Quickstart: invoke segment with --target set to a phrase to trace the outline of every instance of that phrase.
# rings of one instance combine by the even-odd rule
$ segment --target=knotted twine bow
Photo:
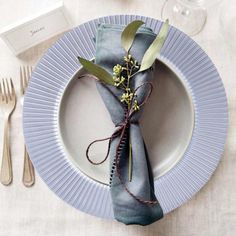
[[[151,205],[159,203],[158,200],[154,200],[156,201],[142,199],[132,193],[128,188],[122,178],[122,176],[120,172],[120,159],[122,148],[122,144],[124,144],[125,143],[126,133],[129,128],[130,124],[139,124],[139,122],[137,121],[133,121],[132,118],[136,111],[132,108],[128,109],[127,106],[122,106],[124,110],[125,118],[123,122],[115,126],[119,128],[109,137],[104,138],[95,140],[91,142],[88,146],[86,150],[86,156],[89,162],[94,165],[99,165],[105,162],[109,156],[110,148],[112,140],[120,136],[120,138],[118,144],[116,148],[115,161],[115,165],[118,177],[120,182],[126,191],[135,199],[139,202],[143,204],[147,204]],[[109,139],[107,151],[105,158],[99,162],[95,162],[90,159],[89,155],[89,151],[92,145],[99,142],[107,141]],[[143,105],[145,105],[147,101],[151,95],[153,88],[153,86],[151,82],[145,82],[137,87],[134,91],[135,95],[139,89],[144,86],[149,86],[149,90],[145,98],[141,104],[139,105],[140,109]],[[89,77],[97,79],[95,76],[89,75],[83,75],[78,78]],[[113,96],[117,99],[119,99],[111,92],[113,91],[109,90]],[[132,104],[134,97],[134,96],[133,95],[131,102]],[[111,178],[110,182],[110,184],[112,180]],[[108,87],[105,88],[109,89]]]

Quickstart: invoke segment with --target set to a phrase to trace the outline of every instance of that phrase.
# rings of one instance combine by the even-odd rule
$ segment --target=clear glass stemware
[[[207,16],[207,12],[205,6],[205,0],[166,0],[163,6],[161,14],[163,20],[165,19],[169,19],[171,24],[178,28],[190,36],[198,34],[203,28],[206,22]]]

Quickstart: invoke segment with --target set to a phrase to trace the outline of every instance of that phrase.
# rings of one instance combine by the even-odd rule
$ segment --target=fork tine
[[[34,67],[30,66],[30,75],[29,80],[30,80],[33,72],[33,68]]]
[[[29,82],[31,75],[31,71],[29,66],[27,66],[27,83]],[[28,85],[29,84],[27,84],[27,85]]]
[[[2,89],[1,80],[0,82],[0,101],[3,101],[3,93]]]
[[[24,93],[24,87],[23,82],[24,84],[23,79],[23,74],[22,67],[20,67],[20,89],[22,96]]]
[[[6,95],[8,98],[8,100],[11,100],[12,98],[10,91],[9,83],[7,78],[5,78],[6,86],[7,94]]]
[[[27,74],[25,66],[23,68],[23,81],[24,83],[23,82],[24,90],[27,86]]]
[[[11,92],[12,99],[14,99],[16,95],[15,92],[15,91],[13,83],[12,78],[10,78],[10,82]]]
[[[8,102],[6,93],[6,89],[4,79],[2,79],[3,89],[3,101],[4,101]]]

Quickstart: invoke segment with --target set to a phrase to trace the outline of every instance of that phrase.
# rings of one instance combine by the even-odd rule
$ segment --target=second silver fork
[[[24,146],[24,162],[23,175],[22,179],[23,183],[26,187],[28,187],[32,186],[35,182],[35,174],[33,165],[30,159],[25,145]],[[23,107],[24,98],[24,94],[25,94],[32,71],[32,67],[26,66],[28,67],[20,67],[20,81],[21,97],[21,103]]]
[[[14,110],[16,105],[16,96],[13,84],[12,79],[2,79],[2,81],[0,81],[0,112],[2,113],[4,121],[4,130],[3,145],[2,162],[0,176],[0,180],[3,185],[9,185],[12,181],[13,177],[12,170],[12,165],[10,149],[9,134],[9,121],[10,117]]]

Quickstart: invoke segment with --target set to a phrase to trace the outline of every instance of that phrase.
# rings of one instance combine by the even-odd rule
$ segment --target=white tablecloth
[[[162,220],[146,227],[134,226],[126,226],[114,221],[108,221],[90,216],[76,210],[62,201],[50,191],[37,175],[36,183],[33,188],[25,188],[22,183],[23,153],[23,139],[21,123],[21,108],[19,102],[11,120],[11,139],[14,180],[13,184],[8,187],[0,185],[0,236],[64,236],[75,235],[79,236],[90,235],[123,235],[148,236],[152,235],[165,236],[236,236],[236,110],[236,52],[229,47],[222,36],[219,27],[219,15],[220,5],[210,7],[208,14],[208,19],[204,30],[194,38],[208,54],[217,67],[225,85],[228,98],[230,113],[230,123],[228,137],[223,157],[214,175],[208,183],[192,200],[168,215]],[[93,18],[106,15],[124,13],[144,15],[160,19],[160,12],[163,1],[145,0],[64,0],[65,5],[75,26]],[[19,95],[19,65],[34,65],[47,49],[58,37],[57,36],[25,52],[19,57],[15,57],[0,39],[0,77],[12,77],[16,85],[16,89]],[[19,1],[11,0],[0,0],[0,13],[1,17],[0,26],[1,27],[34,13],[55,1],[49,1],[23,0]],[[3,128],[0,122],[0,133],[2,134]],[[2,145],[2,136],[0,141]]]

